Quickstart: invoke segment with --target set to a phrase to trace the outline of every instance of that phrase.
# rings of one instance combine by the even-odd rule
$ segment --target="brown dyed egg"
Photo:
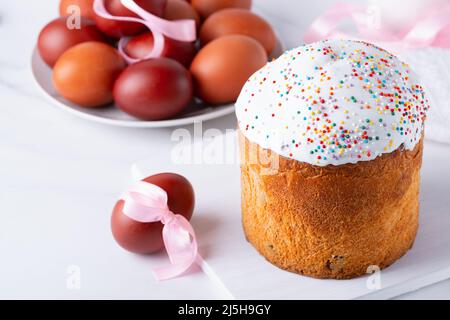
[[[134,253],[143,254],[148,254],[156,252],[163,248],[162,232],[163,226],[161,222],[147,223],[143,223],[133,220],[123,213],[124,200],[117,202],[113,210],[111,221],[111,227],[114,238],[119,245],[126,250]],[[193,188],[189,181],[185,178],[177,174],[169,173],[162,173],[144,179],[144,181],[154,184],[158,186],[167,192],[169,209],[175,214],[179,214],[190,220],[192,217],[195,204],[195,196]]]
[[[196,46],[194,42],[184,42],[175,40],[165,37],[165,44],[164,49],[161,56],[173,59],[179,62],[188,68],[197,52]],[[131,38],[125,47],[125,52],[131,57],[137,59],[144,59],[149,53],[153,49],[154,41],[153,34],[150,32]]]
[[[252,4],[252,0],[191,0],[191,3],[195,10],[199,13],[202,18],[206,18],[217,11],[229,8],[238,8],[247,9],[247,10],[251,9]]]
[[[38,43],[38,50],[43,60],[52,68],[60,56],[68,49],[82,42],[95,41],[106,42],[107,40],[105,36],[97,29],[93,21],[87,18],[81,18],[80,29],[69,29],[67,25],[67,18],[63,17],[54,20],[45,26],[39,34]]]
[[[60,16],[63,16],[72,15],[78,12],[80,12],[83,17],[93,18],[94,11],[93,10],[93,6],[94,0],[61,0],[59,8]],[[80,11],[76,11],[72,10],[75,8]]]
[[[97,26],[101,31],[110,36],[115,38],[119,38],[123,36],[133,36],[138,34],[147,30],[145,26],[139,23],[122,21],[117,21],[106,19],[94,14],[94,16]],[[105,0],[105,8],[112,16],[133,17],[138,17],[136,14],[126,8],[121,2],[121,0]],[[134,0],[141,8],[159,17],[163,16],[166,4],[166,0]]]
[[[126,64],[124,60],[119,54],[116,49],[106,44],[98,42],[86,42],[75,46],[68,50],[60,57],[55,65],[53,72],[53,83],[58,93],[66,99],[78,105],[85,107],[96,107],[103,106],[112,102],[113,98],[112,92],[115,80],[125,68]]]
[[[212,41],[201,50],[194,59],[191,65],[190,71],[194,78],[197,93],[203,101],[213,104],[217,104],[230,103],[236,101],[243,86],[250,76],[266,64],[268,60],[267,54],[263,46],[258,42],[252,38],[240,35],[232,35],[222,37]]]
[[[201,26],[200,25],[200,16],[190,4],[184,0],[167,0],[167,5],[164,14],[164,18],[172,21],[177,20],[190,19],[195,20],[197,27]]]
[[[200,34],[200,38],[203,45],[204,45],[217,38],[227,35],[239,34],[248,36],[260,42],[264,47],[270,56],[276,45],[276,36],[271,26],[264,19],[248,10],[231,8],[219,11],[208,17],[201,27]]]
[[[181,64],[174,60],[166,58],[157,58],[143,61],[129,66],[120,76],[117,80],[114,87],[114,96],[117,106],[125,112],[137,118],[145,120],[161,120],[170,118],[176,115],[185,109],[189,104],[193,97],[193,89],[192,78],[188,71]]]

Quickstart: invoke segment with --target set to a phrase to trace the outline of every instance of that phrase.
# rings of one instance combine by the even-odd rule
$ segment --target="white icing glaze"
[[[429,104],[427,97],[415,74],[410,67],[391,54],[370,44],[349,40],[329,40],[292,49],[254,74],[246,83],[236,103],[236,113],[241,131],[252,142],[286,157],[319,166],[336,165],[372,160],[384,153],[391,153],[401,146],[409,150],[413,149],[421,138],[426,114]]]

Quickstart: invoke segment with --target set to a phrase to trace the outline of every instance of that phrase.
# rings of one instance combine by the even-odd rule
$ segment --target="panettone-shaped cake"
[[[424,122],[429,105],[427,97],[415,74],[407,64],[388,52],[368,43],[348,40],[329,40],[300,47],[289,51],[257,72],[247,81],[236,104],[241,152],[242,211],[244,228],[247,239],[266,259],[280,268],[312,277],[343,279],[365,274],[370,266],[387,267],[401,257],[412,247],[418,227],[420,172],[422,158]]]

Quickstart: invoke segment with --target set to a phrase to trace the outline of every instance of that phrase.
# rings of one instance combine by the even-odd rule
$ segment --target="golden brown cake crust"
[[[366,273],[369,266],[375,265],[381,269],[390,265],[407,252],[413,244],[418,225],[420,171],[423,145],[422,141],[411,151],[400,149],[392,153],[383,155],[373,160],[338,166],[320,167],[281,157],[252,143],[239,133],[241,150],[242,218],[245,233],[248,240],[268,261],[283,269],[312,277],[342,279],[357,277]],[[267,154],[277,161],[267,164]]]

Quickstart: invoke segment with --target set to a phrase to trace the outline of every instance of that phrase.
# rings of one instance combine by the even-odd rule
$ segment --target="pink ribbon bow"
[[[200,258],[198,254],[198,247],[194,230],[187,219],[181,215],[172,213],[168,207],[167,203],[168,199],[167,194],[164,190],[157,186],[143,181],[139,181],[134,184],[122,197],[125,203],[123,209],[123,213],[133,220],[143,223],[160,222],[164,224],[162,234],[165,247],[172,265],[152,270],[157,280],[166,280],[174,278],[184,273]]]
[[[116,21],[131,22],[139,23],[144,25],[152,32],[154,40],[154,45],[152,51],[143,59],[135,59],[126,54],[124,49],[129,39],[127,36],[120,39],[118,46],[119,51],[126,61],[131,64],[144,60],[160,57],[163,52],[165,44],[165,36],[172,39],[185,42],[191,42],[196,41],[196,25],[194,20],[183,20],[171,21],[163,19],[152,14],[143,9],[133,0],[121,0],[122,5],[140,17],[141,18],[131,17],[127,17],[113,16],[106,10],[104,0],[95,0],[94,3],[93,8],[96,14],[103,18]]]
[[[339,39],[346,38],[369,41],[393,52],[401,52],[407,50],[429,46],[450,48],[450,39],[445,39],[440,37],[440,33],[450,25],[450,4],[443,4],[440,0],[430,4],[426,12],[422,12],[420,16],[410,25],[406,26],[400,30],[393,30],[387,26],[376,26],[374,22],[369,19],[369,7],[357,4],[351,4],[344,2],[337,2],[324,13],[315,20],[305,34],[304,39],[306,43],[309,43],[326,39]],[[349,18],[354,24],[359,34],[354,36],[344,33],[338,29],[340,23]]]

